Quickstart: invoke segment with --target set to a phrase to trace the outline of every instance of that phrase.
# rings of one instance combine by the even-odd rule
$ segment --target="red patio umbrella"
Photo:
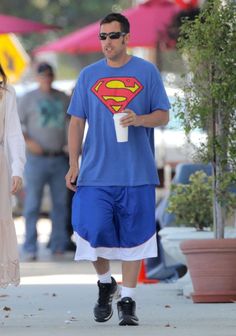
[[[167,39],[167,28],[174,16],[181,11],[180,9],[176,4],[172,3],[167,0],[151,0],[132,8],[126,10],[122,13],[129,19],[131,26],[131,37],[129,45],[131,47],[156,47],[158,40],[162,39]],[[34,53],[53,51],[54,52],[79,53],[87,53],[100,51],[100,43],[98,39],[99,27],[99,22],[96,22],[81,29],[69,34],[50,43],[41,46],[35,49]]]
[[[49,25],[29,20],[20,18],[18,17],[6,15],[0,15],[0,34],[16,33],[24,34],[22,33],[41,32],[46,31],[54,29],[59,29],[60,27],[53,25]]]
[[[181,9],[186,10],[196,8],[199,6],[199,2],[201,1],[197,0],[174,0],[177,5],[181,7]]]

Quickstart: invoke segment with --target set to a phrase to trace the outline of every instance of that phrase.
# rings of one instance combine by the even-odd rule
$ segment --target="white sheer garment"
[[[18,285],[20,281],[19,262],[18,249],[17,244],[17,240],[12,214],[12,210],[10,188],[9,169],[4,150],[4,124],[6,107],[5,102],[5,96],[3,93],[2,98],[0,95],[0,287],[5,287],[10,284]]]

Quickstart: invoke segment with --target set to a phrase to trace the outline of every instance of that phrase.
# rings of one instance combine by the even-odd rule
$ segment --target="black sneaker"
[[[124,297],[118,302],[117,303],[118,313],[119,321],[120,319],[119,325],[123,326],[127,325],[131,325],[135,326],[138,325],[138,319],[136,315],[135,316],[136,304],[134,300],[133,300],[129,297]]]
[[[99,281],[97,282],[99,290],[98,300],[94,308],[94,317],[96,322],[105,322],[109,320],[112,316],[113,314],[112,305],[112,301],[114,296],[117,291],[118,287],[116,282],[114,278],[112,276],[112,282],[110,283],[102,283]]]

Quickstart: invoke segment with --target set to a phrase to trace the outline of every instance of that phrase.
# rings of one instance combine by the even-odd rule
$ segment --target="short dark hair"
[[[50,73],[50,74],[54,75],[54,70],[52,66],[48,63],[47,62],[43,62],[39,64],[38,63],[37,69],[37,73],[40,74],[46,72]]]
[[[100,21],[100,26],[104,24],[110,23],[114,21],[116,21],[120,23],[121,29],[122,32],[129,33],[130,31],[130,24],[127,18],[123,15],[119,13],[111,13],[107,15]]]

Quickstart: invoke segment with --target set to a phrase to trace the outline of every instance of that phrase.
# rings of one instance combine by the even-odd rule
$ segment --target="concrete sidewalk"
[[[96,276],[90,263],[84,262],[77,263],[73,261],[73,254],[68,254],[57,259],[51,257],[41,242],[41,252],[39,261],[31,263],[21,262],[21,274],[22,278],[20,287],[10,287],[0,290],[0,336],[38,335],[43,336],[91,335],[104,336],[128,335],[183,336],[236,336],[236,304],[193,304],[191,300],[184,297],[181,292],[177,283],[166,284],[162,283],[147,285],[139,284],[137,291],[137,313],[141,324],[137,327],[124,327],[118,326],[118,319],[115,303],[113,317],[107,323],[96,323],[93,319],[93,309],[97,296]],[[112,271],[117,280],[121,279],[119,262],[112,262]],[[18,235],[20,240],[20,231],[18,226]]]

